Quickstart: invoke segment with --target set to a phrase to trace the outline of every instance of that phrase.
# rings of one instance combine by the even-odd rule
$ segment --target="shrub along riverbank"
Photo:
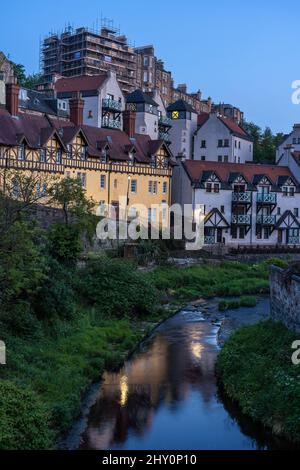
[[[217,364],[217,370],[226,392],[231,398],[239,403],[243,412],[271,429],[277,435],[281,435],[292,441],[300,443],[300,366],[292,363],[292,343],[297,339],[297,335],[286,329],[283,325],[271,321],[267,321],[253,326],[247,326],[237,331],[226,343],[219,356]]]
[[[26,175],[14,172],[6,175],[6,189],[20,187],[20,198],[24,195],[24,201],[15,201],[10,194],[0,193],[0,339],[6,343],[7,365],[0,367],[0,449],[37,449],[54,447],[57,437],[67,430],[79,411],[82,395],[93,380],[100,378],[104,369],[117,367],[134,348],[153,322],[162,320],[183,303],[201,296],[227,295],[232,296],[255,294],[268,291],[268,264],[250,265],[235,263],[224,263],[217,266],[206,265],[187,268],[170,267],[158,268],[151,272],[143,272],[134,265],[122,260],[104,256],[88,260],[84,266],[78,268],[78,261],[82,253],[82,237],[95,232],[95,218],[92,211],[94,204],[86,198],[85,193],[79,181],[67,178],[55,184],[47,191],[52,203],[62,208],[66,220],[53,225],[46,233],[33,223],[27,209],[36,199],[36,186],[45,187],[40,175]],[[160,303],[170,303],[170,309],[160,307]]]

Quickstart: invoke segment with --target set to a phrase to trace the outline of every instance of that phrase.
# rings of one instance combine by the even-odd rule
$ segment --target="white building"
[[[101,128],[122,129],[122,112],[125,108],[125,99],[122,92],[114,72],[110,71],[104,74],[89,76],[83,76],[68,78],[61,78],[55,81],[54,88],[57,98],[69,101],[76,93],[80,93],[84,100],[83,119],[83,124]]]
[[[170,136],[169,132],[172,125],[172,121],[166,115],[164,104],[158,92],[151,93],[147,93],[140,90],[136,90],[127,96],[126,101],[126,109],[135,113],[135,132],[139,134],[149,135],[154,140],[163,140],[168,143],[170,143]]]
[[[197,119],[198,115],[191,105],[182,100],[178,100],[167,108],[167,117],[172,120],[172,126],[169,132],[170,138],[170,148],[174,156],[175,155],[181,155],[187,158],[191,158],[193,151],[193,138],[194,134],[197,129]]]
[[[204,205],[205,217],[205,244],[212,245],[220,243],[231,246],[244,245],[298,245],[300,229],[300,185],[287,166],[251,164],[242,164],[187,160],[178,160],[178,166],[174,168],[173,185],[173,203],[200,205]]]
[[[198,126],[194,136],[194,146],[192,159],[196,160],[209,161],[227,162],[234,163],[243,163],[253,160],[253,144],[251,138],[242,127],[229,118],[216,113],[207,114],[203,113],[198,116]]]

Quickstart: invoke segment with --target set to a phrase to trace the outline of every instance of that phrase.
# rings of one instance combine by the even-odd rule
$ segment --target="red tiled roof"
[[[109,156],[112,160],[121,161],[129,161],[128,148],[134,146],[136,150],[135,158],[139,162],[148,164],[151,163],[151,155],[157,152],[163,142],[159,140],[153,140],[147,135],[135,134],[133,139],[129,139],[128,135],[124,131],[118,130],[100,128],[84,125],[80,128],[69,121],[55,117],[34,115],[20,113],[18,117],[14,118],[9,114],[0,114],[0,145],[14,146],[19,144],[20,138],[25,138],[28,144],[32,148],[39,148],[44,145],[51,136],[56,132],[58,137],[61,141],[63,146],[66,146],[81,129],[87,142],[89,155],[95,157],[102,157],[101,148],[106,141],[109,146]],[[169,156],[172,158],[171,151]],[[175,163],[171,160],[171,164]],[[101,145],[99,149],[99,142]]]
[[[198,126],[201,127],[209,118],[209,113],[202,113],[198,115]]]
[[[215,172],[221,180],[223,182],[228,182],[230,173],[239,173],[243,175],[247,181],[252,182],[255,175],[266,175],[275,185],[279,176],[289,176],[295,179],[288,167],[284,166],[269,165],[245,163],[246,164],[227,163],[203,161],[186,160],[183,164],[189,176],[192,181],[199,181],[203,173],[209,171]]]
[[[56,91],[60,93],[65,92],[76,92],[97,90],[100,88],[107,78],[106,72],[105,74],[89,76],[83,76],[67,78],[64,78],[57,80],[54,86]]]
[[[222,116],[218,116],[219,120],[224,123],[227,128],[229,128],[230,131],[236,134],[238,134],[249,138],[249,136],[243,128],[239,126],[239,125],[229,118]]]

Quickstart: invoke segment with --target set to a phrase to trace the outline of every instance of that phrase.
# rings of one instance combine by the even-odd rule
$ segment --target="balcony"
[[[232,224],[237,225],[251,225],[251,215],[245,214],[237,214],[239,215],[233,214],[232,217]],[[237,194],[241,194],[243,193],[239,193]]]
[[[277,204],[277,194],[275,193],[258,193],[257,196],[257,203],[264,204]]]
[[[163,140],[168,143],[170,143],[170,137],[168,133],[164,132],[159,132],[158,134],[158,138],[159,140]]]
[[[257,215],[256,223],[259,225],[272,226],[276,224],[276,216],[274,215]]]
[[[168,127],[172,127],[172,121],[169,117],[165,116],[160,116],[159,121],[159,125],[161,126]]]
[[[106,117],[105,117],[103,118],[102,119],[102,126],[103,128],[116,129],[121,129],[121,122],[118,120],[114,119],[110,119]]]
[[[248,191],[246,192],[233,192],[232,195],[232,202],[237,203],[242,203],[251,204],[252,202],[252,192]]]
[[[294,245],[300,244],[299,243],[299,236],[297,237],[298,236],[291,237],[293,236],[289,236],[288,239],[287,244]]]
[[[205,236],[204,239],[204,244],[206,245],[210,245],[215,244],[215,236]]]
[[[114,111],[121,112],[122,107],[122,103],[118,101],[111,99],[107,98],[102,100],[102,107],[108,110]]]

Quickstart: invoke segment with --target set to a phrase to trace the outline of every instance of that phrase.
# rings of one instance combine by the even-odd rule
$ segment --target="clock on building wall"
[[[179,117],[179,112],[177,111],[173,111],[172,114],[172,119],[178,119]]]

